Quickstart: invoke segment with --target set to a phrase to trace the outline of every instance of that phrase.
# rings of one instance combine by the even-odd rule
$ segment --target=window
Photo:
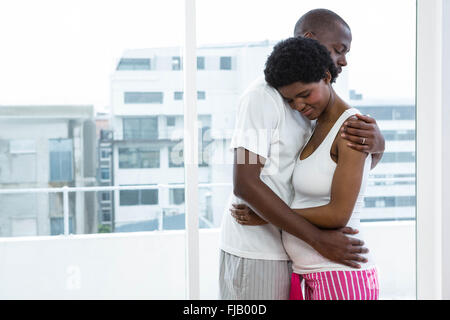
[[[168,147],[169,163],[169,167],[171,168],[178,167],[182,167],[184,166],[183,143],[176,144],[178,145]]]
[[[177,92],[174,92],[174,100],[183,100],[183,92],[179,91],[175,91]],[[205,91],[198,91],[197,94],[197,99],[200,100],[204,100],[206,99],[206,95]]]
[[[210,148],[212,145],[213,140],[211,137],[211,131],[209,126],[202,126],[200,133],[199,140],[199,166],[201,167],[205,167],[209,165],[210,161],[211,152]],[[209,121],[211,120],[209,117]]]
[[[59,235],[64,234],[64,218],[60,217],[53,217],[51,218],[50,219],[50,235]],[[69,233],[72,234],[74,233],[73,226],[73,218],[69,216]]]
[[[205,57],[201,56],[200,56],[198,57],[197,58],[197,70],[204,70],[205,68]]]
[[[414,163],[415,161],[415,152],[385,152],[381,160],[382,163],[407,162]]]
[[[199,167],[205,167],[209,166],[211,153],[211,148],[213,140],[211,137],[211,127],[202,125],[199,131],[198,157]],[[169,167],[171,168],[184,166],[183,143],[181,142],[175,145],[169,146],[168,150],[169,162]],[[205,119],[210,123],[211,119],[210,115],[202,118]],[[199,116],[199,120],[201,119]]]
[[[374,118],[378,121],[383,120],[415,120],[415,106],[376,106],[366,107],[354,106],[364,114],[367,114]]]
[[[2,52],[0,79],[2,85],[0,99],[0,237],[30,234],[33,229],[36,236],[58,235],[69,232],[78,235],[106,232],[131,232],[163,229],[163,224],[157,224],[162,207],[169,207],[169,189],[164,187],[159,198],[157,189],[138,192],[138,206],[120,206],[120,189],[107,192],[99,189],[118,186],[156,183],[166,185],[170,183],[184,184],[184,169],[168,170],[167,146],[173,143],[171,137],[174,127],[166,127],[166,114],[176,118],[176,129],[183,132],[183,101],[173,107],[172,91],[183,89],[183,71],[171,71],[172,56],[179,56],[177,69],[182,70],[182,62],[184,19],[183,0],[165,1],[120,0],[86,5],[79,1],[69,0],[63,4],[25,0],[21,6],[16,2],[2,3],[1,26],[10,26],[11,37],[1,37],[7,50]],[[185,277],[181,276],[175,283],[170,284],[171,274],[150,269],[144,286],[168,283],[160,290],[144,290],[154,298],[185,298]],[[156,260],[175,268],[174,272],[183,276],[185,262],[175,251],[185,245],[184,237],[176,240],[176,250],[156,246],[152,253]],[[59,290],[72,289],[63,285],[58,287],[58,278],[52,276],[57,265],[41,254],[29,267],[35,270],[37,265],[49,275],[46,279],[49,287],[60,288],[51,294],[57,296]],[[86,258],[82,248],[61,251],[58,255],[64,262],[70,255],[69,264],[76,267]],[[20,270],[10,270],[15,261],[9,261],[4,271],[11,279],[9,288],[21,295],[26,293],[13,287],[15,283],[20,283]],[[68,186],[70,223],[68,231],[62,214],[67,214],[66,194],[54,189]],[[39,44],[39,50],[35,50],[25,59],[19,57],[29,44]],[[23,252],[25,257],[33,254],[33,249],[42,241],[29,239],[33,244]],[[30,288],[39,284],[39,274],[28,276]],[[105,279],[98,277],[101,268],[97,266],[92,274],[102,287]],[[142,295],[132,290],[113,293],[127,297]],[[56,195],[62,199],[57,205],[49,200],[49,195]],[[29,8],[25,24],[20,22],[24,8]],[[70,281],[71,274],[66,265],[62,271]],[[87,289],[86,294],[103,295],[100,291]],[[123,237],[124,250],[130,252],[129,242]],[[97,236],[89,237],[89,243],[101,242]],[[54,237],[51,242],[67,242],[61,237]],[[120,266],[116,265],[111,270],[115,276]],[[43,297],[39,290],[34,292],[35,298]],[[172,263],[166,256],[176,257],[176,263]],[[129,257],[135,258],[140,254],[139,249]],[[181,205],[176,208],[181,215],[184,211]],[[3,285],[3,292],[13,292]],[[73,191],[73,187],[80,187],[83,191]],[[57,26],[48,32],[49,25]],[[97,252],[100,259],[104,250]],[[144,279],[139,272],[136,278]]]
[[[110,169],[108,168],[101,168],[101,180],[110,180]]]
[[[101,192],[101,200],[103,201],[107,201],[111,200],[111,196],[110,192]]]
[[[123,118],[123,136],[125,140],[136,140],[157,139],[158,135],[158,117],[150,117],[146,118]]]
[[[224,57],[220,57],[220,69],[223,70],[231,70],[232,68],[232,61],[231,57],[227,56],[222,56]]]
[[[162,104],[163,102],[163,92],[125,92],[124,95],[124,103],[127,104]]]
[[[416,197],[414,196],[399,196],[395,197],[393,196],[391,197],[365,197],[364,201],[365,203],[365,207],[369,208],[378,207],[414,207],[416,203]]]
[[[158,203],[158,190],[141,190],[141,204],[148,205],[157,205]]]
[[[102,210],[102,222],[111,222],[112,218],[111,212],[108,210]]]
[[[111,150],[109,149],[103,149],[102,148],[101,153],[100,155],[102,159],[109,159],[111,152]]]
[[[261,76],[267,58],[278,41],[293,35],[294,24],[301,15],[313,8],[327,8],[333,10],[349,23],[353,37],[351,52],[347,57],[348,64],[333,84],[336,93],[354,107],[376,119],[380,129],[385,134],[386,148],[382,161],[371,171],[366,190],[366,205],[360,217],[365,220],[361,224],[362,234],[367,235],[367,246],[380,262],[380,274],[390,279],[380,283],[382,299],[401,299],[405,297],[415,297],[415,165],[415,104],[416,0],[395,1],[396,13],[388,13],[382,27],[386,32],[393,27],[402,37],[380,35],[379,28],[375,28],[367,21],[376,21],[374,13],[380,14],[385,11],[387,0],[375,1],[360,1],[352,0],[340,1],[337,6],[332,0],[281,1],[275,6],[259,6],[258,16],[252,16],[252,25],[257,27],[250,30],[246,13],[251,12],[251,5],[244,7],[243,2],[231,0],[219,13],[213,10],[215,5],[207,0],[197,0],[198,20],[197,38],[202,45],[197,47],[197,55],[216,57],[217,75],[208,68],[208,98],[216,104],[210,111],[212,120],[203,127],[211,127],[210,142],[202,152],[214,160],[210,165],[214,174],[208,178],[213,186],[199,194],[199,227],[208,219],[207,227],[219,227],[224,207],[215,204],[226,203],[233,189],[213,184],[232,181],[232,166],[225,154],[234,128],[236,115],[224,100],[234,101],[236,107],[239,97],[255,79]],[[368,57],[376,55],[367,43],[375,38],[390,43],[390,48],[396,48],[394,53],[384,55],[383,63],[372,69],[367,68]],[[396,261],[389,258],[392,248],[391,243],[376,236],[384,233],[392,235],[396,241]],[[405,76],[400,86],[397,80],[386,76],[393,68]],[[225,16],[233,14],[233,26],[225,31],[221,28],[226,20]],[[201,88],[205,81],[203,72],[197,72],[197,88]],[[267,17],[279,19],[280,23],[266,29]],[[199,158],[199,182],[203,171],[208,172]],[[228,78],[227,69],[236,74],[236,79]],[[369,7],[372,14],[366,15],[361,21],[361,12],[367,12]],[[283,8],[290,7],[289,12],[281,13]],[[396,262],[409,261],[408,267],[404,268],[405,264]],[[199,114],[203,111],[199,102]],[[379,224],[371,223],[378,218]],[[220,100],[215,98],[220,91]],[[239,16],[232,12],[244,13]],[[262,39],[274,39],[269,42]],[[373,177],[381,174],[385,177]]]
[[[148,168],[160,168],[160,151],[148,147],[130,148],[119,148],[119,168],[122,169]]]
[[[382,133],[385,138],[386,141],[399,140],[415,140],[415,130],[383,130]]]
[[[121,190],[120,193],[120,205],[123,206],[139,205],[139,190]]]
[[[49,142],[50,169],[50,181],[61,182],[69,182],[73,180],[73,148],[72,139],[50,139]]]
[[[170,189],[170,204],[179,205],[184,204],[185,198],[184,199],[185,193],[184,188],[177,188],[175,189]]]
[[[204,100],[206,99],[206,95],[205,91],[198,91],[197,94],[197,99],[200,100]]]
[[[176,117],[174,116],[167,116],[166,119],[166,126],[171,127],[175,126],[176,122]]]
[[[174,100],[183,100],[183,92],[179,91],[175,91],[177,92],[174,92]]]
[[[151,189],[149,190],[120,190],[120,205],[123,206],[152,205],[158,205],[158,189]]]
[[[125,58],[122,58],[119,63],[117,67],[117,70],[150,70],[151,68],[151,60],[149,59],[126,58]]]
[[[172,57],[172,70],[181,70],[182,68],[182,66],[181,57],[177,56],[173,56],[175,57]]]

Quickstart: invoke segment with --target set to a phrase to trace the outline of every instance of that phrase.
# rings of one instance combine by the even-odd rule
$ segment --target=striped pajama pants
[[[219,299],[226,300],[289,300],[290,276],[292,272],[291,261],[251,259],[235,256],[220,249],[219,291]]]
[[[316,273],[302,274],[292,273],[290,295],[290,300],[378,300],[379,294],[379,288],[378,277],[376,268],[366,270],[344,271],[325,271]],[[303,284],[304,290],[301,289]]]

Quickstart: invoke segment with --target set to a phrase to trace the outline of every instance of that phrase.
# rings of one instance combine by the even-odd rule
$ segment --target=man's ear
[[[309,31],[308,31],[304,33],[303,36],[305,38],[316,39],[315,36],[315,34],[313,32]]]

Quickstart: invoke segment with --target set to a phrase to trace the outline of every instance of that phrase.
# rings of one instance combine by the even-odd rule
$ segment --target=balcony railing
[[[69,236],[69,192],[92,192],[111,191],[134,190],[153,190],[158,189],[159,192],[164,189],[179,188],[184,188],[186,184],[182,183],[178,184],[167,184],[145,185],[121,186],[106,186],[72,187],[65,186],[58,188],[31,188],[9,189],[0,189],[0,194],[15,194],[38,193],[62,193],[63,195],[62,199],[64,223],[64,235]],[[199,188],[206,187],[231,187],[232,183],[201,183],[197,185]],[[160,211],[160,221],[162,221],[163,215],[163,210]],[[162,223],[159,224],[161,229]]]

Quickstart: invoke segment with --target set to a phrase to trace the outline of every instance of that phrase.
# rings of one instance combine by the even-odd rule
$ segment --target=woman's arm
[[[326,205],[316,207],[301,209],[292,209],[296,212],[315,225],[321,228],[341,228],[345,226],[350,218],[360,190],[366,157],[367,153],[357,151],[348,146],[346,140],[337,136],[338,163],[333,178],[331,189],[331,195],[330,202]]]
[[[260,174],[263,164],[259,161],[250,161],[249,159],[261,160],[257,155],[243,148],[236,148],[233,170],[233,191],[236,196],[245,201],[252,210],[260,215],[265,220],[299,238],[303,240],[309,244],[325,257],[333,261],[356,268],[360,267],[359,262],[367,262],[365,257],[358,255],[368,252],[367,248],[362,247],[364,242],[356,238],[345,236],[356,233],[352,228],[341,228],[338,230],[322,230],[318,228],[301,216],[294,213],[291,208],[272,191],[260,178]]]

